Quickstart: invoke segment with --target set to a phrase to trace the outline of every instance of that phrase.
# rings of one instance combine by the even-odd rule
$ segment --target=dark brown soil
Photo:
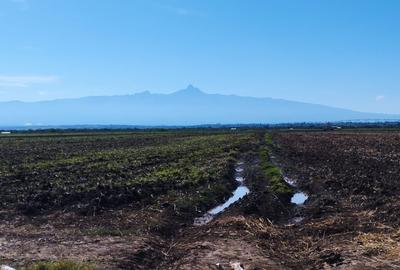
[[[250,188],[251,193],[208,224],[200,227],[192,226],[193,218],[202,212],[191,211],[178,213],[169,194],[161,194],[152,202],[133,204],[104,208],[101,212],[82,215],[79,211],[61,208],[35,215],[24,215],[16,209],[5,209],[0,212],[0,263],[16,266],[25,265],[37,260],[53,260],[66,259],[91,262],[99,269],[241,269],[303,269],[400,269],[400,217],[399,213],[400,135],[394,132],[361,133],[357,132],[282,132],[273,134],[275,145],[273,150],[276,161],[288,177],[296,180],[298,188],[310,195],[304,206],[297,207],[289,204],[269,190],[268,181],[261,171],[258,150],[254,145],[242,149],[241,158],[245,160],[246,185]],[[295,213],[305,219],[296,225],[290,222]],[[263,134],[259,133],[258,140],[262,140]]]
[[[400,133],[317,132],[281,133],[273,135],[277,145],[275,149],[284,170],[291,178],[297,179],[297,183],[301,189],[308,193],[310,197],[301,211],[305,218],[304,224],[284,228],[285,235],[291,237],[285,240],[291,243],[289,249],[280,251],[291,257],[290,265],[296,269],[323,268],[335,267],[343,269],[395,269],[400,268],[399,216],[398,211],[400,204],[398,200],[400,193],[399,185],[400,161]]]

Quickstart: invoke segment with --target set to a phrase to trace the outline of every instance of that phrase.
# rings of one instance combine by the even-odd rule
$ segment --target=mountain
[[[16,101],[0,103],[0,126],[49,125],[139,125],[194,125],[219,123],[224,124],[271,123],[344,121],[370,119],[399,119],[400,116],[372,113],[365,113],[325,106],[279,99],[246,97],[231,95],[208,94],[190,85],[185,89],[169,94],[154,94],[147,91],[132,95],[87,97],[75,99],[64,99],[36,102],[24,102]]]

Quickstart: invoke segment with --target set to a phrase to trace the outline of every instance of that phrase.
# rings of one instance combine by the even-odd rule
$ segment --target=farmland
[[[82,269],[232,269],[237,263],[248,269],[400,269],[400,223],[399,214],[400,134],[396,131],[363,130],[323,131],[269,131],[262,129],[247,130],[196,129],[125,132],[31,133],[0,136],[0,263],[24,269],[34,269],[34,263],[82,264]],[[207,224],[193,227],[193,220],[227,199],[238,185],[234,178],[239,165],[250,193]],[[309,196],[305,204],[295,205],[289,201],[294,192],[305,192]]]
[[[236,184],[232,177],[234,164],[238,156],[254,147],[257,138],[254,133],[248,132],[238,134],[229,132],[186,132],[163,132],[64,134],[33,134],[25,136],[5,136],[0,139],[0,177],[0,194],[1,216],[3,220],[2,235],[8,236],[13,234],[30,239],[33,243],[38,235],[47,234],[48,230],[41,228],[45,223],[53,229],[55,234],[47,237],[63,238],[70,234],[80,237],[110,237],[113,242],[113,236],[124,237],[124,241],[131,241],[135,238],[139,245],[145,245],[147,239],[140,239],[133,236],[154,234],[148,241],[158,241],[156,237],[173,235],[178,227],[229,196]],[[30,259],[48,260],[55,256],[51,251],[43,251],[37,256],[27,257],[24,253],[24,247],[31,248],[28,241],[20,246],[14,246],[12,241],[7,243],[13,247],[16,254],[8,254],[10,246],[4,251],[0,250],[0,258],[6,261],[10,259],[25,263]],[[62,254],[72,247],[65,246],[60,248]],[[71,257],[78,257],[81,250],[77,250]],[[118,243],[118,251],[123,247]]]
[[[216,191],[215,196],[225,195],[221,181],[228,179],[233,162],[244,142],[249,141],[249,136],[229,136],[225,134],[214,134],[205,136],[197,135],[146,134],[138,135],[76,137],[72,136],[64,137],[27,138],[12,140],[2,140],[2,161],[0,165],[2,169],[1,195],[3,208],[16,207],[29,214],[29,212],[69,207],[92,214],[105,208],[117,206],[129,202],[139,202],[154,201],[157,196],[172,191],[183,192],[191,188],[212,185],[211,192],[219,188],[220,194]],[[180,197],[184,194],[168,194],[172,196]],[[208,197],[214,194],[208,194],[202,197]]]

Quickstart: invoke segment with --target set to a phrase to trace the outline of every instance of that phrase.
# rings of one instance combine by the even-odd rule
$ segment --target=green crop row
[[[272,137],[269,133],[266,133],[264,139],[265,146],[262,146],[260,151],[261,163],[261,167],[264,174],[267,179],[268,179],[271,190],[275,193],[282,196],[287,197],[293,194],[294,190],[284,181],[283,175],[280,169],[272,163],[269,153],[269,149],[273,146],[273,142]]]

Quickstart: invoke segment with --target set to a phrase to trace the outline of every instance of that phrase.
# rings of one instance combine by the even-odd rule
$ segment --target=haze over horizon
[[[147,91],[154,93],[171,93],[191,83],[207,93],[259,97],[267,97],[318,104],[364,112],[400,114],[400,92],[398,79],[400,74],[400,2],[392,0],[381,2],[371,0],[329,1],[254,1],[250,4],[246,1],[192,1],[170,0],[161,1],[123,0],[118,2],[107,0],[102,1],[0,0],[0,30],[6,38],[0,44],[0,101],[20,100],[25,101],[49,100],[90,96],[108,96],[130,94]]]

